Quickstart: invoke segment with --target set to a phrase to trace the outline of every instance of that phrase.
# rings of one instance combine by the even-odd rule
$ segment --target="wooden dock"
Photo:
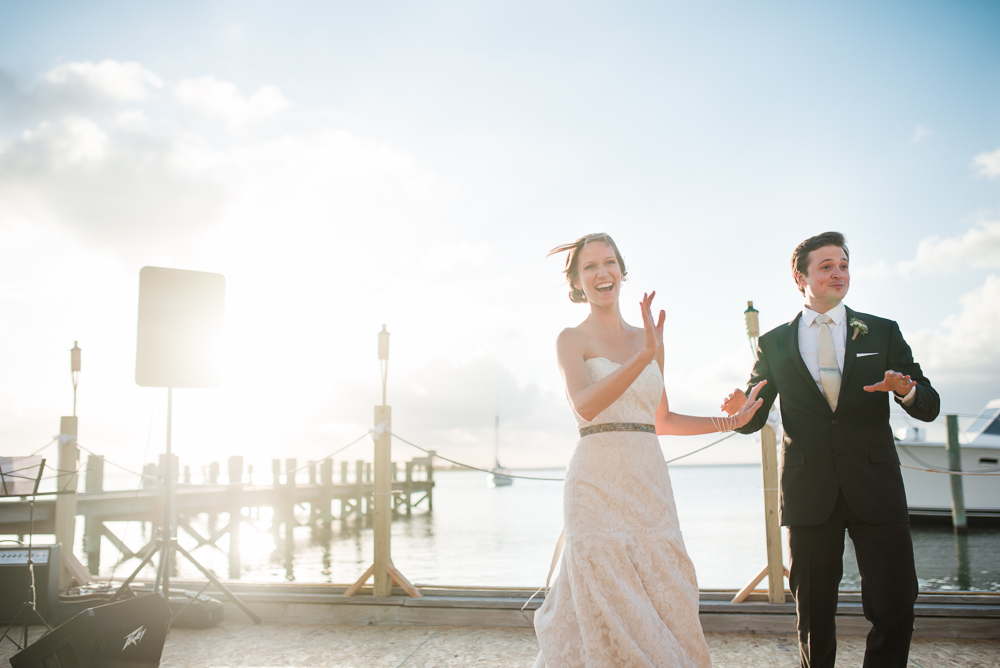
[[[241,571],[239,532],[234,530],[265,507],[271,510],[270,532],[274,533],[277,544],[291,548],[294,527],[330,528],[334,522],[365,526],[371,519],[373,504],[372,463],[358,460],[352,463],[339,461],[339,480],[335,481],[333,460],[328,459],[299,466],[295,458],[272,460],[271,484],[253,484],[252,468],[246,470],[242,456],[233,456],[228,462],[228,484],[219,484],[219,463],[208,465],[201,484],[193,484],[190,468],[185,466],[182,477],[175,457],[174,467],[174,504],[177,526],[197,542],[196,546],[217,545],[220,539],[228,535],[229,579],[239,579]],[[153,543],[132,550],[105,523],[131,521],[158,526],[162,519],[162,503],[157,484],[158,472],[166,470],[165,462],[145,466],[143,487],[138,490],[104,490],[104,457],[91,454],[84,469],[85,491],[76,495],[76,515],[84,517],[83,549],[88,570],[96,576],[100,564],[102,539],[106,539],[121,553],[123,560],[142,557]],[[393,464],[392,500],[393,516],[410,515],[416,508],[433,511],[434,472],[433,455]],[[23,498],[0,500],[0,535],[26,535],[29,531],[29,500]],[[56,497],[40,495],[34,505],[34,534],[56,534]],[[200,516],[207,516],[208,534],[193,528]]]
[[[256,583],[234,583],[226,584],[267,623],[306,623],[408,626],[532,627],[534,612],[544,600],[544,592],[527,602],[534,591],[514,588],[420,586],[423,598],[409,598],[403,590],[394,587],[390,597],[373,598],[371,587],[366,587],[357,595],[347,598],[342,595],[348,585]],[[914,638],[1000,639],[1000,593],[976,592],[920,592],[915,607]],[[701,590],[700,595],[700,618],[704,632],[734,634],[794,634],[796,630],[795,604],[786,590],[784,603],[773,604],[768,601],[768,591],[755,591],[743,603],[732,603],[735,590]],[[838,636],[865,636],[871,627],[863,614],[860,591],[841,591],[836,619]],[[220,596],[216,595],[226,605],[226,619],[242,619],[240,611]],[[172,588],[200,590],[203,583],[172,581]]]

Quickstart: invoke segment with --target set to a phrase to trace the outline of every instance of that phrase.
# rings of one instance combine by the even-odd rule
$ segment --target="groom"
[[[764,405],[739,433],[752,434],[764,425],[771,405],[779,394],[783,431],[780,483],[781,524],[788,527],[790,550],[789,584],[796,603],[801,664],[805,668],[834,668],[836,654],[835,616],[842,573],[845,529],[853,541],[861,576],[863,612],[873,626],[868,636],[864,667],[905,667],[913,628],[917,584],[905,493],[889,420],[890,406],[886,393],[912,417],[929,423],[939,415],[939,397],[912,356],[896,322],[846,308],[843,303],[850,284],[848,251],[843,234],[831,231],[802,241],[792,254],[792,275],[806,303],[792,321],[761,335],[749,387],[768,380],[759,395]],[[723,406],[731,415],[745,400],[744,392],[736,390]]]

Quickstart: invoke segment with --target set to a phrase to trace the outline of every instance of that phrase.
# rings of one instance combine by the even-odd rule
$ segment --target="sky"
[[[269,458],[318,459],[367,432],[381,394],[376,342],[383,322],[392,335],[387,389],[396,433],[471,465],[491,464],[497,406],[503,463],[519,467],[563,466],[577,438],[554,357],[555,335],[585,318],[588,307],[569,303],[560,260],[546,251],[596,230],[613,235],[630,272],[622,295],[625,320],[639,325],[638,300],[651,289],[667,313],[665,383],[674,411],[714,415],[725,394],[746,382],[752,362],[741,313],[753,299],[765,330],[791,320],[802,304],[787,267],[791,251],[805,237],[833,228],[848,236],[853,276],[848,306],[896,320],[950,413],[976,413],[1000,392],[1000,25],[1000,7],[993,3],[864,2],[822,3],[314,2],[0,3],[0,452],[25,455],[49,443],[72,408],[68,350],[79,340],[83,359],[78,398],[81,445],[131,469],[155,459],[165,443],[166,390],[135,385],[139,270],[148,265],[223,273],[227,283],[222,385],[216,389],[179,389],[174,392],[173,450],[194,469],[238,453],[267,470]],[[755,438],[738,436],[686,462],[759,462]],[[668,458],[712,441],[705,436],[660,439]],[[337,459],[371,459],[371,440],[363,440]],[[398,462],[423,454],[397,442],[392,455]]]

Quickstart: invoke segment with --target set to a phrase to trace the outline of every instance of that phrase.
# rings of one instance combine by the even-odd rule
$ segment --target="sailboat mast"
[[[495,467],[499,467],[498,453],[499,443],[499,419],[498,398],[497,401],[497,406],[495,418]]]

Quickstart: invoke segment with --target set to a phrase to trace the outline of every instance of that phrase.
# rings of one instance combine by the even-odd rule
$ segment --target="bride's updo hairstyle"
[[[610,246],[614,252],[621,271],[621,275],[623,282],[628,274],[622,257],[613,239],[607,234],[602,232],[585,235],[572,243],[558,246],[550,251],[546,257],[563,252],[568,252],[564,273],[570,287],[569,298],[574,303],[586,303],[588,300],[583,290],[575,287],[574,282],[579,279],[578,257],[581,250],[589,243],[598,241],[603,242]]]

